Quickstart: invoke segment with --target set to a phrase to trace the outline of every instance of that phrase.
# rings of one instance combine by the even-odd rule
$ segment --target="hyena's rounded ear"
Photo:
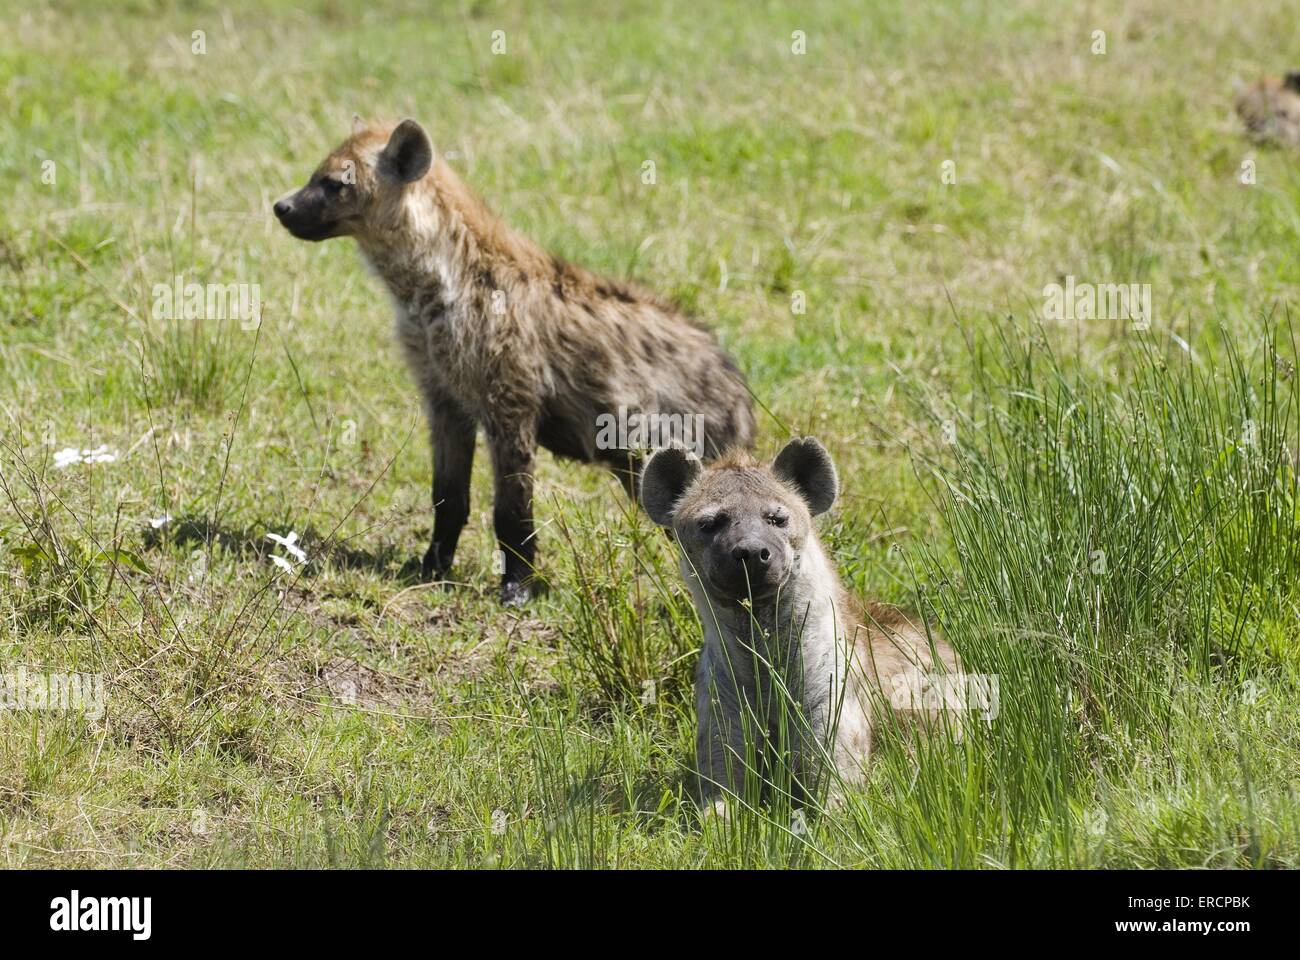
[[[811,436],[791,440],[778,454],[772,466],[772,471],[778,478],[791,484],[807,502],[811,514],[815,516],[828,510],[834,503],[838,495],[839,482],[836,469],[830,455],[820,442]]]
[[[378,169],[382,176],[401,183],[411,183],[424,177],[433,162],[433,143],[424,129],[416,120],[404,119],[394,130],[379,157]]]
[[[643,467],[640,480],[640,502],[651,520],[661,526],[668,527],[672,525],[675,508],[683,495],[700,474],[702,467],[699,459],[682,447],[667,447],[659,450],[652,454]]]

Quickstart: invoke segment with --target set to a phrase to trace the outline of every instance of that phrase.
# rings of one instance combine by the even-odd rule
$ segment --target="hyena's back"
[[[891,605],[873,603],[858,607],[860,627],[857,638],[858,655],[863,659],[867,676],[878,692],[903,720],[912,720],[924,717],[934,721],[939,713],[934,704],[941,702],[944,684],[956,683],[960,669],[959,658],[947,640],[935,630],[927,628],[921,620]],[[856,599],[845,602],[846,608],[852,610],[856,604]]]
[[[750,396],[742,375],[711,335],[671,305],[635,285],[601,279],[582,269],[556,260],[550,280],[554,315],[540,328],[544,338],[539,355],[545,360],[545,403],[538,434],[540,443],[557,455],[583,460],[620,464],[628,452],[597,448],[597,421],[601,415],[618,416],[620,411],[702,418],[705,459],[711,459],[730,447],[751,447],[755,428]]]

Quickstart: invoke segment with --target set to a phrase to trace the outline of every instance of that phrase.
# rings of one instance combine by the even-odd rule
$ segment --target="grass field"
[[[0,863],[9,866],[1300,867],[1300,516],[1295,316],[1300,304],[1300,156],[1249,145],[1232,117],[1233,84],[1300,64],[1294,7],[1212,1],[796,4],[500,3],[8,3],[0,28],[0,420],[0,672],[102,676],[104,711],[0,710]],[[428,443],[416,394],[391,338],[391,307],[349,241],[301,244],[275,224],[269,208],[347,134],[352,116],[420,119],[451,163],[504,218],[564,257],[654,286],[715,326],[763,404],[759,449],[772,454],[791,432],[818,435],[838,460],[846,495],[821,528],[846,579],[860,594],[920,609],[948,634],[972,670],[999,678],[999,712],[958,741],[883,738],[867,789],[828,813],[765,807],[701,824],[690,797],[694,718],[688,689],[701,631],[668,545],[603,472],[542,458],[536,493],[546,594],[520,612],[496,604],[488,458],[477,457],[473,511],[450,590],[421,584],[412,569],[430,534]],[[1150,285],[1153,322],[1044,320],[1044,287],[1065,280]],[[262,323],[156,318],[153,288],[184,281],[259,285]],[[309,559],[286,572],[270,558],[293,531]],[[117,459],[60,466],[59,451],[103,446]]]

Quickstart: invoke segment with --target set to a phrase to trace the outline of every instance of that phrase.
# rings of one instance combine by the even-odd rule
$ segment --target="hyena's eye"
[[[705,533],[710,533],[718,530],[725,526],[727,519],[725,514],[719,513],[702,517],[697,521],[699,529]]]
[[[343,185],[342,181],[328,177],[321,180],[321,185],[325,192],[330,195],[336,195],[341,192]]]
[[[780,528],[786,527],[788,523],[788,517],[782,513],[771,513],[767,515],[767,522],[771,525]]]

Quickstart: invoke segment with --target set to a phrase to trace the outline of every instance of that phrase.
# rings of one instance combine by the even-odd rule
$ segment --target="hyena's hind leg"
[[[932,628],[928,630],[900,612],[890,611],[874,623],[869,633],[869,668],[884,704],[905,727],[921,727],[933,729],[947,722],[956,722],[959,718],[951,714],[953,709],[961,709],[962,705],[950,703],[950,692],[961,690],[961,663],[956,653],[944,637]]]
[[[494,503],[493,522],[498,548],[504,561],[500,585],[500,599],[506,606],[520,606],[531,598],[534,578],[537,544],[533,513],[533,501],[535,446],[532,433],[523,430],[504,428],[500,424],[488,427],[488,441],[492,457],[494,474]]]

